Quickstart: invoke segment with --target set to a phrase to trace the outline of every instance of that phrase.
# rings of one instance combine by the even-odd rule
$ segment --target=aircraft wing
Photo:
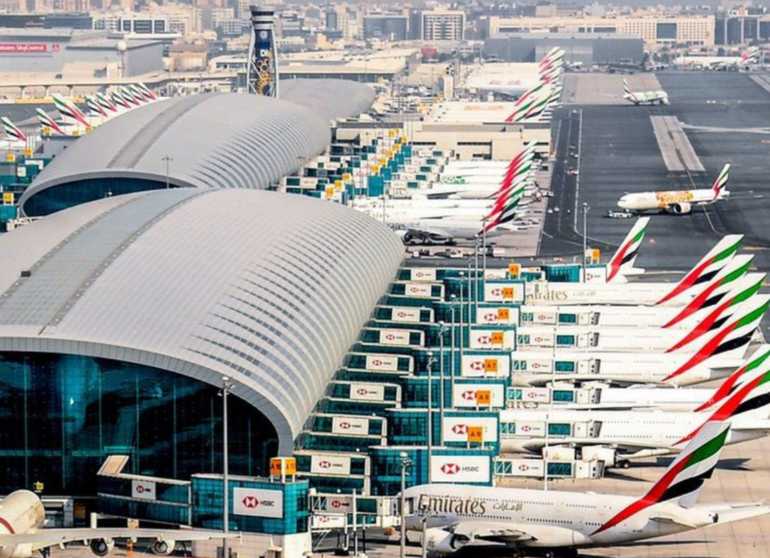
[[[223,533],[218,531],[179,529],[149,529],[109,528],[73,528],[69,529],[41,529],[33,533],[19,534],[0,534],[0,549],[13,547],[21,545],[32,545],[33,550],[38,550],[54,546],[75,542],[85,542],[99,539],[126,540],[149,539],[161,541],[173,541],[177,542],[203,540],[223,538]],[[228,538],[238,538],[240,534],[228,534]]]
[[[552,438],[548,441],[544,438],[531,440],[522,445],[527,451],[535,453],[542,450],[546,445],[567,445],[580,447],[595,446],[602,446],[632,451],[649,450],[661,450],[666,449],[643,442],[635,442],[632,440],[614,441],[610,442],[601,438],[586,438],[567,437],[558,439]]]
[[[493,542],[505,544],[511,544],[535,539],[534,537],[526,532],[525,526],[518,526],[514,523],[498,523],[483,521],[468,521],[455,524],[452,528],[453,535],[463,538],[467,537],[469,541],[478,541]]]
[[[704,504],[702,507],[708,511],[718,515],[717,524],[724,524],[759,516],[770,514],[770,507],[763,502],[757,503],[744,503],[722,504]]]

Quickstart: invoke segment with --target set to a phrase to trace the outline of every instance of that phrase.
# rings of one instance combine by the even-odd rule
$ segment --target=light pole
[[[432,368],[435,362],[434,356],[432,351],[428,351],[427,375],[428,381],[427,406],[428,413],[427,418],[428,435],[427,438],[428,478],[428,484],[430,484],[432,479],[431,471],[431,467],[433,431],[432,408]]]
[[[223,545],[223,557],[228,558],[227,547],[227,536],[229,532],[229,457],[228,434],[228,393],[232,390],[234,383],[226,376],[222,376],[222,383],[223,413],[223,499],[224,503],[223,508]]]
[[[460,357],[462,363],[463,351],[463,324],[464,320],[463,313],[463,300],[464,278],[464,271],[459,271],[460,282],[459,303],[459,340],[458,344]]]
[[[412,463],[406,452],[402,452],[399,454],[401,461],[401,481],[400,504],[400,558],[405,558],[406,534],[406,512],[405,508],[406,472],[407,469]]]
[[[483,267],[482,278],[482,288],[481,292],[483,297],[485,297],[486,287],[487,256],[487,220],[486,216],[483,220],[484,227],[482,231],[482,263]]]
[[[583,282],[585,283],[587,278],[586,274],[587,266],[587,260],[586,256],[587,250],[587,215],[590,209],[590,207],[585,201],[582,205],[583,211],[583,255],[582,259],[583,277]]]
[[[450,347],[450,391],[452,395],[450,399],[453,405],[454,379],[456,368],[455,360],[456,334],[455,330],[456,326],[456,317],[455,313],[456,301],[456,297],[454,294],[450,296],[451,316]]]
[[[443,448],[444,442],[444,436],[443,432],[445,401],[445,376],[444,353],[444,335],[446,331],[446,325],[444,321],[440,321],[439,324],[440,328],[439,351],[440,356],[439,359],[440,387],[440,397],[439,401],[440,407],[440,444]]]
[[[172,158],[167,155],[165,155],[161,160],[165,162],[166,180],[166,189],[170,189],[170,164],[173,160],[173,158]]]

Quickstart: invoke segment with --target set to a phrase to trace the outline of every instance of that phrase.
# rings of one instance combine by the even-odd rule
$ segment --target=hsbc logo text
[[[441,472],[447,475],[455,475],[461,473],[479,473],[481,469],[477,466],[468,465],[464,466],[454,463],[444,463],[440,468]]]

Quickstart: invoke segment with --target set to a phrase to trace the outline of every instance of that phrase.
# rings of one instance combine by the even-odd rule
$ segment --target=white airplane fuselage
[[[554,382],[593,382],[620,385],[645,384],[663,386],[688,386],[726,377],[743,363],[742,359],[715,357],[695,366],[670,380],[665,380],[689,360],[692,354],[640,353],[625,353],[590,351],[560,351],[554,355],[553,350],[528,350],[512,352],[513,365],[512,384],[520,387],[544,385]]]
[[[664,91],[648,91],[646,92],[632,92],[624,94],[623,98],[635,105],[648,105],[663,104],[667,105],[670,104],[668,94]]]
[[[554,408],[546,410],[532,409],[501,410],[499,423],[512,425],[500,430],[500,453],[529,454],[541,455],[543,447],[564,445],[613,447],[623,451],[624,458],[635,459],[675,454],[682,450],[692,434],[706,422],[713,412],[706,411],[701,413],[642,409],[637,411],[621,410],[570,410]],[[766,436],[770,430],[770,421],[765,410],[761,418],[737,416],[732,419],[732,426],[725,444],[735,444]],[[547,425],[569,428],[570,432],[562,435],[558,429],[549,429]]]
[[[404,494],[410,508],[416,512],[407,517],[407,530],[422,531],[422,516],[427,515],[427,528],[447,527],[460,522],[485,521],[501,527],[509,523],[512,530],[524,530],[530,538],[521,542],[519,546],[544,548],[602,545],[608,545],[668,535],[688,530],[684,525],[689,524],[694,528],[710,525],[715,521],[711,513],[701,508],[686,509],[671,503],[656,504],[633,515],[618,525],[598,533],[598,529],[617,514],[635,502],[639,498],[615,495],[561,491],[545,491],[524,489],[437,485],[424,485],[407,489]],[[681,518],[681,524],[668,521],[657,521],[650,519],[662,512]],[[437,537],[442,533],[429,533]],[[441,541],[435,540],[433,545],[438,545]]]

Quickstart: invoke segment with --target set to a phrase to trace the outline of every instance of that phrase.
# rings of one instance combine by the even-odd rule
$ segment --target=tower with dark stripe
[[[247,62],[247,93],[274,97],[278,97],[278,71],[277,54],[274,30],[274,10],[260,8],[253,5],[250,6],[252,31]]]

